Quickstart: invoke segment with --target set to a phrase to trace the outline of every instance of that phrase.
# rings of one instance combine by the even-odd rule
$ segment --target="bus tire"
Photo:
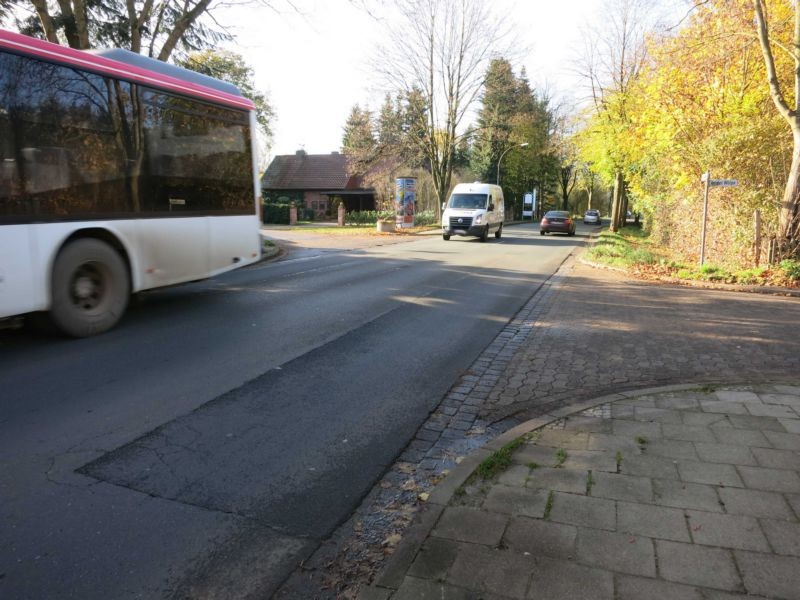
[[[130,281],[127,265],[118,252],[105,242],[90,237],[71,242],[61,250],[55,260],[52,276],[52,299],[50,318],[60,331],[72,337],[85,337],[104,332],[113,327],[121,318],[128,304],[130,293]]]

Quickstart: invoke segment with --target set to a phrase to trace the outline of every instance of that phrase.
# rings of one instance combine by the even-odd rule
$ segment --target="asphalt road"
[[[508,227],[501,240],[451,239],[431,235],[405,243],[375,246],[382,238],[306,249],[298,239],[287,242],[292,249],[282,259],[249,267],[213,280],[147,293],[113,332],[86,340],[55,339],[23,330],[0,333],[0,598],[83,599],[265,596],[351,512],[460,375],[583,237],[539,236],[535,226]]]

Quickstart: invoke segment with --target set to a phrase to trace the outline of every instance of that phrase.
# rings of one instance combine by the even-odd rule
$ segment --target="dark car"
[[[576,226],[568,211],[548,211],[541,220],[540,227],[540,234],[544,235],[548,233],[556,232],[565,233],[571,236],[575,234]]]
[[[602,224],[601,216],[599,211],[594,209],[589,209],[584,213],[583,220],[584,224]]]

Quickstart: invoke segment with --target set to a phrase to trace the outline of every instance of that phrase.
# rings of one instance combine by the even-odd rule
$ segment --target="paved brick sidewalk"
[[[757,384],[721,387],[673,386],[670,391],[635,392],[584,403],[579,413],[565,409],[519,426],[464,462],[433,493],[426,509],[374,586],[362,590],[362,599],[486,598],[607,599],[660,598],[731,599],[741,597],[800,599],[800,386]],[[489,481],[471,473],[478,462],[511,440],[520,440],[507,467]]]
[[[738,383],[787,381],[800,373],[800,301],[796,298],[701,289],[636,281],[611,271],[595,269],[577,262],[558,287],[550,309],[535,324],[529,338],[505,370],[482,406],[478,416],[490,422],[512,415],[530,418],[566,404],[624,390],[679,383],[699,382]]]

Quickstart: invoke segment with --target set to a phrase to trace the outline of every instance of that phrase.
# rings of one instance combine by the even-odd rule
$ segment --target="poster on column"
[[[396,223],[398,227],[413,227],[414,223],[416,194],[416,178],[397,178],[395,186],[396,188],[395,202],[396,216]]]

